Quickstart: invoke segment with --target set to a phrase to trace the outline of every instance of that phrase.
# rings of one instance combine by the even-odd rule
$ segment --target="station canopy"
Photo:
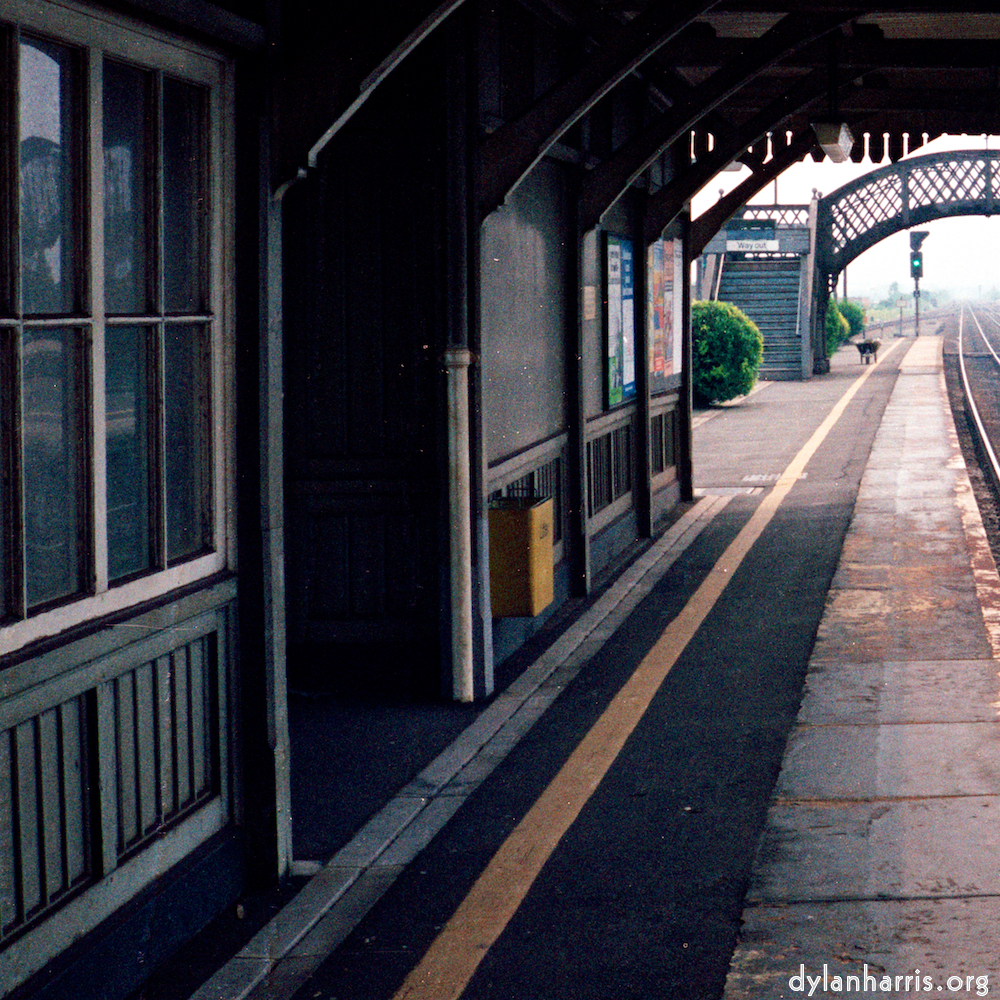
[[[575,123],[619,87],[640,80],[658,113],[648,116],[640,133],[591,167],[581,194],[581,224],[590,226],[666,149],[690,146],[690,163],[661,190],[653,183],[648,225],[650,238],[679,212],[694,193],[729,163],[740,162],[753,174],[714,215],[722,217],[762,188],[790,164],[806,156],[836,155],[843,125],[854,139],[850,151],[840,142],[840,154],[855,160],[894,161],[942,134],[1000,134],[1000,12],[985,3],[919,3],[860,6],[831,3],[721,2],[666,3],[661,0],[531,0],[530,7],[576,50],[568,72],[526,112],[485,137],[479,161],[478,200],[484,218]],[[464,6],[463,0],[421,4],[408,1],[386,4],[374,19],[363,5],[338,5],[326,32],[311,20],[307,32],[314,47],[339,46],[345,36],[352,38],[352,59],[333,79],[305,80],[291,66],[285,96],[276,106],[298,116],[276,163],[276,184],[302,168],[392,69]],[[323,98],[302,105],[301,84],[319,84],[308,91]],[[705,231],[719,220],[707,219]]]

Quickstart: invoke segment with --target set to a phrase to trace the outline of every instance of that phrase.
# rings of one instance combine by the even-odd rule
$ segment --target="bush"
[[[828,303],[825,322],[826,344],[827,356],[832,356],[837,349],[848,337],[850,333],[850,326],[848,321],[841,313],[835,300],[831,298]]]
[[[866,313],[862,306],[850,300],[844,300],[838,301],[837,306],[842,316],[847,320],[850,330],[849,336],[854,337],[863,334],[866,322]]]
[[[692,303],[693,392],[697,401],[702,404],[725,401],[748,393],[756,382],[763,350],[763,339],[756,325],[740,310],[730,303],[710,301]]]

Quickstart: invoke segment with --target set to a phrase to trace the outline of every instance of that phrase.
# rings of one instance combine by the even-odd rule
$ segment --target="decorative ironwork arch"
[[[991,215],[1000,212],[1000,152],[979,150],[931,154],[900,161],[867,174],[819,200],[817,211],[817,268],[831,288],[842,269],[863,252],[893,233],[940,218],[968,215]]]

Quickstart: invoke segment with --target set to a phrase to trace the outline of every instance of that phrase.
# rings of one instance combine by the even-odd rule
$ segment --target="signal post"
[[[923,267],[921,246],[929,231],[910,231],[910,274],[914,281],[915,323],[915,336],[919,336],[920,297],[919,282],[923,272]]]

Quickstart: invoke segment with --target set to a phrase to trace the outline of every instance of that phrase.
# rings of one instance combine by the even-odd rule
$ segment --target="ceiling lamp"
[[[814,122],[812,126],[821,147],[832,162],[839,163],[846,162],[850,156],[854,143],[854,138],[849,126],[845,123],[837,121]]]
[[[833,163],[842,163],[848,160],[854,145],[854,138],[849,126],[841,120],[837,107],[837,52],[839,37],[839,32],[832,32],[827,39],[828,49],[827,57],[828,95],[828,107],[826,117],[811,124],[819,144],[825,153]]]

